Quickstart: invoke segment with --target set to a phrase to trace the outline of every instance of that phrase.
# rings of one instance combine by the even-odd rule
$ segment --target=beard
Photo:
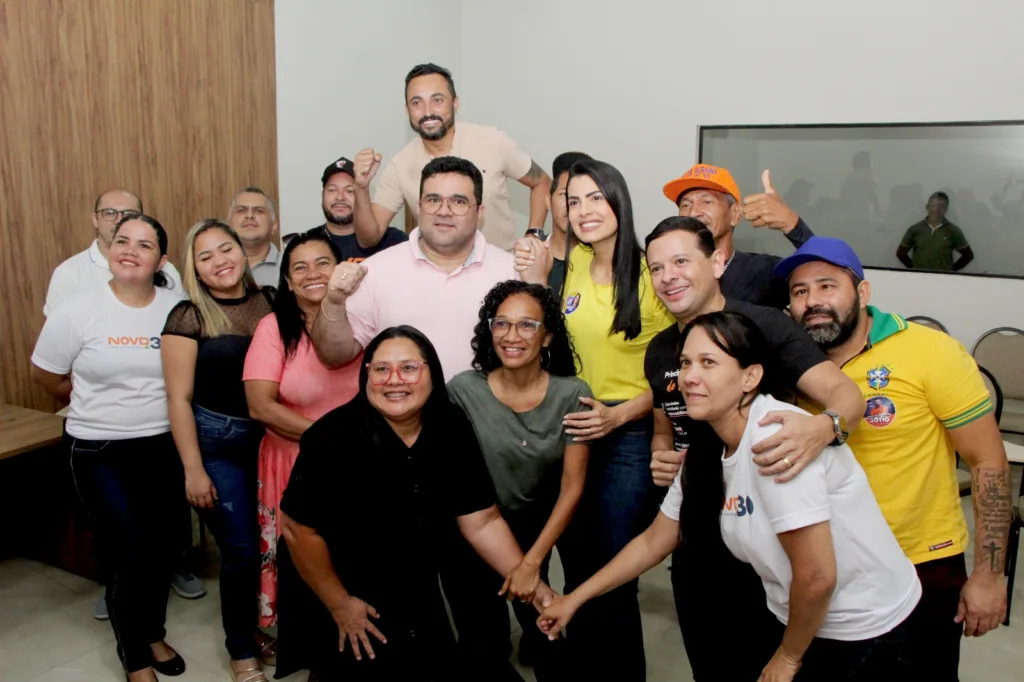
[[[410,125],[415,132],[423,139],[433,141],[443,139],[454,124],[454,116],[446,120],[439,116],[430,115],[421,117],[417,123],[410,121]],[[427,121],[439,121],[440,125],[435,132],[427,132],[422,127]]]
[[[857,293],[850,308],[841,316],[835,308],[827,306],[819,306],[807,309],[801,320],[801,324],[820,348],[826,351],[840,346],[850,339],[857,328],[859,317],[860,299]],[[830,317],[831,321],[812,325],[808,325],[806,321],[809,317],[826,315]]]
[[[322,207],[325,218],[329,223],[337,225],[351,225],[354,219],[354,211],[343,217],[337,217],[333,215],[329,207]]]

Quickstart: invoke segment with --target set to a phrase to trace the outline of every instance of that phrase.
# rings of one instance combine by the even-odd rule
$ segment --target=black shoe
[[[162,662],[154,659],[152,663],[153,669],[158,673],[165,676],[173,677],[182,675],[186,669],[186,665],[184,660],[179,653],[175,652],[174,658]]]

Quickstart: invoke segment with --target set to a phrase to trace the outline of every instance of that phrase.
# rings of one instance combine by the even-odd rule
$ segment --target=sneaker
[[[97,620],[104,621],[109,619],[109,615],[105,595],[101,595],[94,604],[93,616]]]
[[[172,589],[181,597],[187,599],[197,599],[203,597],[207,593],[202,580],[189,571],[181,571],[174,574],[171,581]]]

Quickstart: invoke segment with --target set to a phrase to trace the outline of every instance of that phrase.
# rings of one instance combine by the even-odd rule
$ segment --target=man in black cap
[[[322,177],[323,188],[322,195],[322,208],[326,221],[322,227],[341,252],[343,261],[360,262],[380,251],[399,243],[407,241],[408,237],[405,233],[393,227],[389,227],[380,235],[375,243],[363,243],[356,234],[353,222],[356,198],[355,173],[353,162],[345,156],[325,168]]]

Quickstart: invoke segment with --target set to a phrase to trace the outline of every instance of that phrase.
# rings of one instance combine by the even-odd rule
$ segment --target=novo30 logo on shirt
[[[747,496],[737,495],[726,499],[723,505],[722,514],[724,515],[742,517],[748,515],[752,515],[754,511],[754,506],[751,498]]]
[[[108,348],[121,348],[152,349],[159,350],[160,346],[160,337],[150,337],[140,336],[136,337],[130,336],[108,336]]]

